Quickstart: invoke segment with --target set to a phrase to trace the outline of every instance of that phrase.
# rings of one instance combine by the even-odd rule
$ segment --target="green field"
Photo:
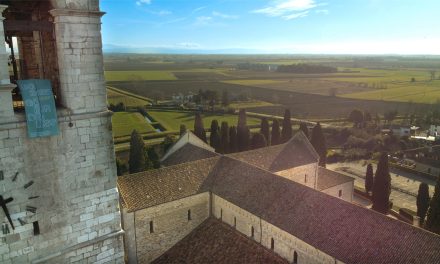
[[[152,133],[156,131],[145,119],[140,113],[134,112],[135,113],[127,112],[116,112],[112,117],[113,131],[113,135],[116,139],[118,137],[129,136],[135,128],[140,134],[148,133]]]
[[[107,103],[110,104],[116,105],[120,103],[122,103],[127,107],[133,107],[144,106],[150,103],[148,100],[143,99],[139,96],[134,97],[129,95],[127,95],[126,91],[125,93],[121,93],[116,91],[112,89],[107,89]]]
[[[165,111],[151,110],[147,113],[154,119],[158,122],[168,131],[179,131],[181,123],[183,124],[189,129],[194,129],[194,119],[195,115],[194,112],[176,111]],[[203,113],[202,116],[205,128],[210,128],[211,123],[214,119],[218,120],[220,126],[222,121],[226,121],[230,126],[237,125],[238,117],[237,115],[225,114],[223,115],[207,113]],[[247,125],[256,125],[261,123],[260,119],[256,118],[247,118]]]
[[[128,81],[133,80],[140,81],[165,80],[176,80],[177,78],[171,72],[167,71],[105,71],[105,75],[106,81]]]
[[[399,85],[397,84],[391,84],[385,89],[377,89],[370,91],[349,94],[343,95],[343,97],[359,99],[374,100],[394,101],[401,102],[410,102],[431,104],[436,103],[440,100],[440,81],[434,81],[432,82],[427,82],[423,83],[415,84],[408,83]]]

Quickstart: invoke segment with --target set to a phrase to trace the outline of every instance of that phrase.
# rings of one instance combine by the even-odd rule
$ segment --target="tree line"
[[[259,132],[252,134],[247,124],[246,111],[242,108],[239,112],[238,121],[236,126],[229,126],[228,122],[224,121],[220,124],[217,120],[212,120],[210,130],[209,144],[214,148],[216,152],[223,154],[239,152],[285,143],[291,139],[293,135],[290,110],[286,109],[284,115],[281,126],[278,119],[274,119],[270,126],[268,118],[262,117]],[[311,135],[309,135],[309,129],[305,123],[300,123],[300,129],[311,142],[320,157],[320,166],[325,166],[326,162],[327,147],[320,123],[313,127]],[[208,144],[206,132],[203,125],[203,121],[200,113],[196,113],[194,127],[194,134]],[[185,132],[187,128],[181,127],[181,133]]]
[[[300,64],[284,65],[279,65],[276,72],[289,73],[312,74],[329,73],[335,73],[338,71],[336,67],[327,66],[314,64],[310,64],[298,63]]]

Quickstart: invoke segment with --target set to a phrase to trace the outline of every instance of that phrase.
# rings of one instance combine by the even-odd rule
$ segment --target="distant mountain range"
[[[427,54],[425,55],[419,54],[411,55],[389,54],[330,54],[324,53],[320,54],[314,53],[299,53],[292,50],[273,50],[251,49],[239,48],[217,49],[203,49],[199,48],[177,47],[134,47],[110,44],[103,44],[103,53],[122,53],[145,54],[218,54],[249,55],[247,54],[264,55],[268,55],[277,54],[284,55],[288,54],[293,55],[299,55],[320,56],[324,55],[333,56],[348,56],[375,57],[398,57],[434,59],[440,59],[440,55],[431,55]]]

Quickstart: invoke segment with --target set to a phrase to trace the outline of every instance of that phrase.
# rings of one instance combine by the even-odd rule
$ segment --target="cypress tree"
[[[262,117],[260,128],[260,133],[265,137],[267,145],[269,145],[269,141],[270,139],[269,135],[270,133],[270,129],[268,119],[264,117],[263,119]]]
[[[309,137],[309,130],[306,123],[305,122],[301,122],[300,125],[300,129],[304,134],[308,139]]]
[[[252,136],[252,149],[255,149],[265,147],[267,146],[267,143],[265,138],[263,134],[261,133],[257,133]]]
[[[440,178],[439,176],[435,187],[435,189],[434,194],[430,202],[430,206],[427,215],[425,226],[426,229],[430,231],[435,233],[440,234]]]
[[[118,176],[120,176],[127,172],[127,163],[124,161],[118,158],[116,158],[117,175]]]
[[[140,134],[135,130],[133,130],[131,134],[130,144],[129,163],[129,172],[130,174],[140,172],[146,169],[146,156],[144,142]]]
[[[238,151],[244,151],[249,149],[249,142],[250,132],[247,126],[246,119],[246,113],[245,109],[241,109],[239,113],[237,129],[238,149]]]
[[[388,214],[390,204],[389,202],[389,198],[391,190],[391,179],[389,171],[388,156],[387,152],[383,152],[380,157],[377,167],[374,179],[372,199],[373,204],[372,209],[384,214]]]
[[[207,143],[206,132],[203,125],[203,121],[201,116],[200,113],[196,113],[194,127],[194,134],[206,143]]]
[[[319,155],[320,158],[319,163],[320,166],[325,167],[326,163],[326,158],[327,150],[325,138],[322,132],[321,126],[319,122],[318,122],[316,126],[313,128],[312,133],[311,143]]]
[[[238,145],[237,130],[235,126],[231,126],[229,129],[229,153],[234,153],[238,151]]]
[[[280,140],[281,140],[279,121],[276,119],[275,119],[272,124],[271,139],[271,145],[276,145],[280,144]]]
[[[416,202],[417,206],[417,215],[418,217],[419,215],[421,224],[423,224],[424,221],[429,207],[430,198],[429,193],[429,188],[427,184],[425,183],[420,183],[418,191],[417,200]]]
[[[244,109],[240,109],[239,112],[238,120],[237,129],[240,129],[240,127],[243,127],[247,125],[246,110]]]
[[[160,162],[159,157],[154,147],[149,147],[147,150],[148,159],[151,161],[151,167],[155,169],[160,168]]]
[[[187,129],[185,124],[181,124],[180,127],[180,136],[181,136],[186,133]]]
[[[245,151],[250,149],[250,131],[248,127],[246,126],[240,129],[239,128],[237,132],[238,146],[238,151]]]
[[[211,125],[210,140],[210,144],[217,152],[219,151],[220,143],[220,139],[218,121],[216,120],[212,120]]]
[[[164,153],[168,151],[169,148],[173,145],[175,140],[173,136],[169,135],[167,135],[164,139],[162,143],[161,144],[163,148],[163,151]]]
[[[365,187],[366,193],[369,194],[372,190],[374,183],[373,167],[372,164],[368,164],[366,172]]]
[[[293,135],[292,129],[291,118],[290,110],[286,108],[283,121],[283,123],[281,135],[281,139],[282,143],[284,143],[291,139]]]
[[[229,152],[229,127],[227,122],[225,121],[224,120],[221,124],[220,134],[221,138],[220,143],[220,153],[224,154]]]

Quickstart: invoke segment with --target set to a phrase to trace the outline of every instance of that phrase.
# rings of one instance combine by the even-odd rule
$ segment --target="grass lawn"
[[[149,102],[149,101],[138,98],[120,93],[110,89],[107,89],[107,100],[108,104],[111,104],[116,105],[122,102],[125,106],[130,107],[144,106],[150,103]]]
[[[134,112],[116,112],[112,117],[113,132],[113,136],[115,137],[129,136],[135,128],[140,134],[146,133],[155,132],[155,130],[145,119],[140,113]]]
[[[155,111],[148,111],[152,118],[153,118],[163,126],[169,131],[178,131],[181,124],[185,124],[188,129],[194,129],[194,112],[175,111],[177,112],[165,111]],[[236,115],[226,114],[222,115],[206,113],[205,112],[202,116],[205,128],[210,128],[211,121],[215,119],[219,121],[219,127],[223,121],[228,122],[229,126],[233,125],[237,126],[238,116]],[[247,125],[255,125],[261,123],[260,119],[247,117]]]
[[[174,74],[168,71],[105,71],[105,77],[106,81],[140,81],[163,80],[177,80],[177,79],[174,75]]]
[[[264,107],[269,106],[274,106],[274,104],[267,102],[254,100],[252,101],[234,102],[229,105],[229,107],[237,109],[248,108]]]

